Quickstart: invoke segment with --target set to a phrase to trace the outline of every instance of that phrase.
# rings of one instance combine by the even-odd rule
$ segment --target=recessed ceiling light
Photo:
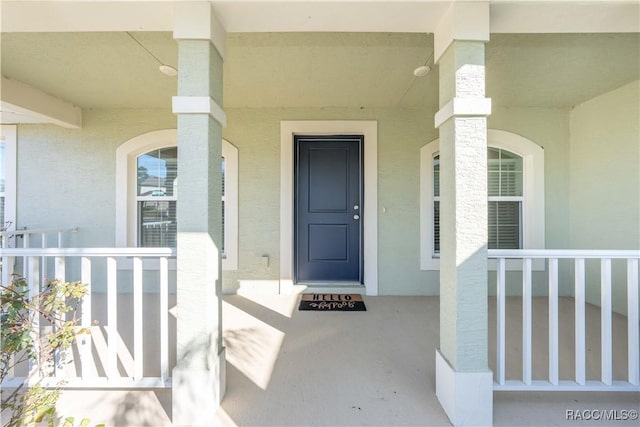
[[[431,67],[427,65],[423,65],[416,68],[413,72],[414,76],[418,77],[422,77],[426,75],[431,71]]]
[[[178,73],[177,69],[171,66],[162,64],[164,65],[159,65],[159,71],[168,76],[175,77]]]

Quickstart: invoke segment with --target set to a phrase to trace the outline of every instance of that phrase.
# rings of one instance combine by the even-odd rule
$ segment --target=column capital
[[[207,1],[195,1],[193,2],[177,2],[174,6],[174,27],[173,38],[177,40],[209,40],[216,48],[224,60],[226,49],[226,30],[216,17],[212,4]]]
[[[442,55],[452,43],[457,40],[476,41],[489,41],[490,37],[490,6],[488,1],[464,1],[460,2],[452,2],[447,10],[443,15],[437,27],[434,37],[434,62],[438,62]]]
[[[488,117],[491,113],[491,98],[453,98],[435,114],[435,127],[438,128],[446,121],[453,117]]]
[[[174,96],[172,99],[172,112],[175,114],[208,114],[223,127],[226,127],[227,119],[224,111],[212,97],[204,96]]]

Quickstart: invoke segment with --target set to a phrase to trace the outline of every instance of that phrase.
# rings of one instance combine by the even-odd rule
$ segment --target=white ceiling
[[[433,51],[433,36],[428,34],[408,33],[230,33],[227,42],[227,55],[224,67],[224,107],[366,107],[435,108],[438,104],[438,66],[426,77],[415,79],[411,71],[428,60]],[[169,108],[177,87],[176,79],[158,72],[158,62],[125,32],[93,33],[1,33],[2,74],[83,108]],[[486,47],[487,94],[495,105],[569,107],[640,78],[640,33],[620,34],[545,34],[493,35]],[[177,46],[169,32],[138,32],[130,34],[163,62],[177,67]]]
[[[227,32],[411,32],[432,33],[436,31],[442,17],[454,2],[469,3],[477,0],[207,0],[212,6],[214,13]],[[2,31],[15,32],[152,31],[172,31],[174,4],[185,0],[0,0]],[[479,0],[490,7],[491,33],[638,32],[640,5],[637,0]]]

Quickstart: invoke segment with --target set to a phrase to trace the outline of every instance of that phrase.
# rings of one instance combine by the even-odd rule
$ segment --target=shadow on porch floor
[[[364,297],[368,312],[301,312],[297,310],[298,295],[235,295],[224,297],[225,345],[227,349],[227,393],[221,407],[215,414],[221,426],[446,426],[450,424],[435,395],[435,349],[439,340],[439,299],[435,297]],[[567,411],[616,410],[639,410],[640,393],[550,392],[494,392],[494,426],[636,425],[637,421],[567,421]],[[151,426],[168,425],[171,415],[171,399],[169,390],[138,392],[65,392],[63,407],[78,418],[85,412],[95,422],[124,426]],[[507,300],[507,375],[519,376],[521,316],[518,297]],[[546,325],[543,299],[534,302],[534,378],[546,376]],[[589,328],[590,316],[598,317],[598,308],[590,307],[587,315],[589,357],[596,356],[588,365],[588,376],[599,370],[599,332]],[[626,318],[614,315],[614,345],[626,336]],[[493,370],[495,305],[490,298],[490,366]],[[560,378],[573,370],[573,353],[561,353]],[[571,321],[561,322],[560,337],[571,336],[573,325]],[[571,317],[573,299],[560,299],[565,304],[564,315]],[[624,372],[614,370],[614,378],[626,375],[626,358],[621,360]],[[571,348],[573,341],[564,339],[562,347]],[[617,354],[627,354],[625,349],[614,349],[614,361]],[[91,411],[79,410],[86,405]]]

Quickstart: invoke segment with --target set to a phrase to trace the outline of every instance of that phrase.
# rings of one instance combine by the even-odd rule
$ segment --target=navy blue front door
[[[341,136],[323,137],[297,136],[294,141],[296,149],[295,207],[296,211],[295,237],[296,277],[298,281],[361,281],[362,213],[362,136]]]

